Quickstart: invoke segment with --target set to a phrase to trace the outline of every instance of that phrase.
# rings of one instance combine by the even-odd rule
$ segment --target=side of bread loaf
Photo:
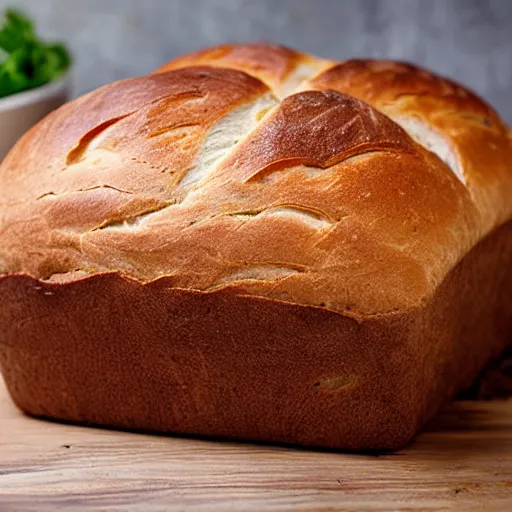
[[[111,84],[74,101],[50,115],[22,138],[0,167],[0,297],[10,298],[1,315],[0,360],[10,390],[18,405],[32,414],[125,427],[349,448],[395,448],[404,444],[442,403],[473,378],[486,361],[503,349],[509,336],[511,312],[512,214],[512,137],[492,108],[460,85],[404,63],[362,60],[333,63],[270,44],[218,47],[177,59],[150,75]]]
[[[27,276],[7,276],[0,281],[0,293],[10,299],[0,311],[0,364],[13,400],[29,414],[81,423],[222,438],[276,442],[354,450],[382,450],[403,448],[444,402],[452,397],[458,389],[467,387],[488,358],[497,357],[512,333],[512,272],[512,223],[508,223],[472,249],[423,306],[394,314],[376,316],[360,321],[323,308],[300,305],[235,293],[225,289],[207,292],[178,289],[166,278],[144,284],[115,274],[97,274],[67,284],[42,282]]]

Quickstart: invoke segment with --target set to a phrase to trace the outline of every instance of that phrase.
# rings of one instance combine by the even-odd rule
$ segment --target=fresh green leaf
[[[42,85],[58,78],[68,69],[71,63],[71,57],[64,45],[60,43],[46,43],[39,38],[35,32],[33,24],[23,13],[9,8],[5,13],[3,23],[0,29],[0,97],[5,96]]]

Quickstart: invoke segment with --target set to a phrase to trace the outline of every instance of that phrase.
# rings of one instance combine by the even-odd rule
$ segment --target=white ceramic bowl
[[[0,98],[0,162],[19,138],[30,128],[49,113],[64,103],[69,99],[69,93],[70,85],[69,74],[58,80],[33,89],[2,98]]]

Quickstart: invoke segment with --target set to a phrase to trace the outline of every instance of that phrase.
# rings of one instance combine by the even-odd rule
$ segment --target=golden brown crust
[[[22,408],[34,414],[132,427],[352,448],[397,447],[409,439],[426,418],[504,346],[510,321],[512,184],[510,132],[488,105],[460,86],[410,65],[381,61],[328,62],[278,46],[257,44],[219,47],[180,58],[151,75],[108,85],[60,108],[27,133],[0,165],[0,296],[7,305],[1,313],[6,330],[0,337],[0,357],[11,392]],[[159,401],[171,382],[178,389],[175,402]],[[38,387],[43,377],[49,388]]]
[[[4,273],[27,272],[39,278],[56,280],[113,269],[144,281],[170,274],[176,287],[199,289],[231,287],[237,291],[299,303],[319,305],[361,316],[384,313],[418,305],[433,293],[445,276],[473,245],[511,215],[512,177],[507,168],[511,143],[505,128],[490,108],[462,87],[406,64],[374,61],[350,61],[336,65],[278,46],[255,44],[214,48],[172,61],[156,74],[107,86],[63,107],[24,137],[0,168],[2,214],[0,263]],[[407,118],[425,123],[434,134],[413,133],[416,144],[403,129],[378,110],[401,122]],[[434,146],[435,154],[422,147],[423,142]],[[292,81],[297,93],[289,95]]]
[[[0,169],[2,188],[1,205],[7,206],[17,199],[32,200],[44,194],[59,194],[76,190],[77,185],[83,188],[106,185],[142,193],[158,193],[162,196],[191,164],[208,129],[231,111],[268,93],[268,89],[259,81],[243,73],[230,70],[215,70],[205,66],[122,81],[107,85],[64,106],[51,114],[26,134],[4,160]],[[168,176],[159,176],[162,169],[172,174],[170,184]]]
[[[401,124],[409,120],[418,121],[445,139],[453,152],[464,181],[480,211],[485,232],[510,218],[511,208],[512,183],[510,168],[511,140],[508,136],[508,129],[493,109],[472,92],[454,82],[407,63],[375,60],[351,60],[333,66],[307,83],[302,87],[324,90],[340,90],[367,102]]]
[[[46,283],[21,275],[0,277],[0,294],[10,299],[0,310],[0,364],[9,390],[16,403],[31,415],[126,428],[349,449],[394,449],[403,447],[442,403],[471,382],[486,360],[499,354],[512,331],[512,272],[512,223],[508,223],[471,250],[422,307],[360,321],[325,309],[230,293],[229,289],[203,292],[175,288],[169,277],[145,284],[114,274],[97,274],[66,284]]]
[[[300,52],[278,45],[266,43],[250,43],[237,45],[222,45],[179,57],[167,63],[158,69],[156,73],[164,72],[191,66],[204,65],[239,70],[254,76],[269,86],[279,96],[287,94],[293,89],[298,87],[303,80],[307,80],[332,64],[328,61],[322,60]]]

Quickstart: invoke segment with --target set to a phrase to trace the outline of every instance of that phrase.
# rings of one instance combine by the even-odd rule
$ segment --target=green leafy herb
[[[33,22],[22,13],[13,9],[7,9],[4,16],[4,20],[0,30],[0,97],[2,97],[36,87],[57,79],[68,69],[71,63],[71,58],[66,48],[60,43],[47,43],[42,41],[35,32]]]

